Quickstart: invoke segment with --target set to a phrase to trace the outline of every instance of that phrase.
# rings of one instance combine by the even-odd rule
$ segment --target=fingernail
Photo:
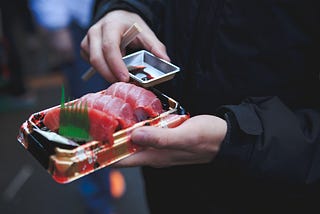
[[[128,82],[129,80],[129,78],[128,74],[121,72],[119,72],[119,80],[123,82]]]

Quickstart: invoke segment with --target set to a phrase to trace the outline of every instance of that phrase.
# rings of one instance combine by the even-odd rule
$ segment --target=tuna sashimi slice
[[[111,144],[113,144],[114,139],[113,138],[113,134],[117,128],[118,126],[118,122],[114,117],[103,112],[92,108],[88,108],[88,113],[90,125],[89,132],[90,135],[93,140],[105,141]],[[52,131],[58,131],[59,127],[60,115],[60,108],[56,108],[49,110],[46,114],[43,121],[44,125]]]
[[[135,115],[139,121],[147,119],[149,117],[154,117],[158,115],[163,112],[161,101],[157,97],[155,94],[148,90],[130,83],[118,82],[113,84],[102,93],[120,98],[131,105],[133,109]]]
[[[137,121],[136,117],[134,116],[132,107],[121,99],[116,97],[112,97],[112,96],[99,93],[90,93],[80,98],[78,102],[87,103],[87,106],[104,112],[113,116],[117,119],[121,126],[121,128],[126,128],[136,123]]]

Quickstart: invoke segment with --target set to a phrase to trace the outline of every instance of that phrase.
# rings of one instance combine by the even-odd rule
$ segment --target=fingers
[[[115,167],[126,167],[145,166],[149,166],[153,167],[158,168],[168,167],[178,165],[195,164],[206,163],[212,159],[211,155],[205,158],[201,155],[198,156],[191,152],[178,150],[170,150],[164,149],[160,150],[152,148],[147,148],[119,161],[112,166]]]
[[[206,115],[196,116],[189,119],[180,125],[174,128],[166,128],[152,127],[152,126],[137,128],[132,132],[131,137],[132,142],[143,146],[156,148],[159,149],[174,149],[187,151],[194,150],[202,150],[215,151],[220,144],[220,143],[224,138],[226,134],[226,122],[223,120],[217,117]]]
[[[81,45],[81,49],[80,51],[81,57],[87,61],[88,63],[89,61],[89,48],[88,39],[87,35],[86,35],[81,42],[80,47]]]
[[[158,150],[150,148],[149,148],[142,151],[136,153],[114,164],[113,167],[125,167],[146,166],[150,166],[158,168],[167,167],[175,165],[189,164],[194,162],[192,157],[191,157],[189,153],[181,151]]]
[[[131,134],[131,138],[132,142],[141,146],[143,150],[119,162],[114,166],[123,167],[138,166],[145,165],[155,167],[163,167],[186,164],[198,164],[210,162],[216,155],[220,148],[220,145],[226,133],[226,123],[223,119],[209,115],[201,115],[190,118],[176,128],[144,127],[135,129]]]
[[[129,79],[129,74],[127,69],[122,59],[122,56],[120,48],[121,36],[124,33],[119,33],[126,30],[118,26],[110,23],[101,21],[89,29],[88,33],[83,40],[81,44],[81,53],[82,57],[86,60],[93,66],[95,70],[99,71],[102,76],[110,82],[121,81],[127,82]]]
[[[120,48],[121,39],[119,36],[119,32],[123,32],[127,29],[118,29],[120,28],[116,26],[112,26],[104,25],[102,27],[102,45],[101,43],[103,57],[108,65],[109,70],[115,78],[121,81],[125,82],[129,81],[129,74],[125,64],[124,63],[122,59],[122,56]]]
[[[100,26],[99,25],[95,25],[89,29],[87,36],[84,38],[81,44],[82,52],[81,50],[81,55],[92,65],[95,70],[99,71],[102,76],[110,82],[115,82],[117,79],[114,75],[110,70],[108,64],[109,63],[105,60],[103,51],[101,47],[103,42],[102,39],[102,30]]]
[[[131,138],[132,142],[143,146],[151,147],[159,149],[182,149],[182,151],[185,147],[185,142],[183,142],[183,135],[181,135],[178,128],[173,128],[167,129],[169,128],[149,127],[142,127],[138,129],[137,129],[132,132]]]
[[[142,19],[136,14],[121,10],[117,11],[112,11],[90,28],[87,34],[81,44],[81,55],[86,60],[106,79],[110,82],[120,81],[129,82],[129,73],[122,59],[125,50],[120,50],[122,36],[130,27],[133,23],[137,23],[142,28],[142,32],[134,39],[130,45],[130,47],[141,49],[146,49],[158,57],[168,61],[170,60],[166,52],[165,46],[160,42],[152,31]]]
[[[136,153],[114,164],[113,167],[125,167],[144,166],[148,166],[161,167],[166,166],[171,163],[169,163],[169,158],[167,157],[168,153],[163,153],[163,152],[152,149],[146,149],[144,150]],[[161,159],[168,161],[168,162],[163,163],[165,162]]]
[[[107,61],[104,60],[104,56],[101,48],[102,44],[101,33],[102,35],[101,29],[99,28],[91,28],[90,31],[89,43],[90,45],[90,56],[89,61],[92,66],[98,71],[100,71],[101,75],[105,78],[111,82],[115,82],[115,79],[110,71],[108,66]]]
[[[146,31],[148,31],[147,33],[143,33],[142,35],[143,39],[141,39],[141,43],[144,48],[145,46],[145,49],[152,53],[156,56],[167,61],[170,61],[170,59],[168,55],[167,54],[165,45],[161,42],[158,39],[153,32],[149,29]]]

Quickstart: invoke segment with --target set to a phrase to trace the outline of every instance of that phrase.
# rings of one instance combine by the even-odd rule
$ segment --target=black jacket
[[[320,3],[316,0],[206,0],[196,1],[186,0],[182,1],[174,0],[132,0],[116,1],[97,1],[96,20],[110,10],[123,9],[138,13],[143,17],[165,44],[172,62],[181,67],[181,72],[171,81],[160,86],[160,90],[179,101],[192,115],[203,114],[215,114],[228,120],[228,133],[218,157],[211,163],[207,164],[159,169],[144,168],[144,173],[148,199],[152,213],[243,213],[256,212],[277,213],[283,210],[287,212],[301,210],[305,213],[315,208],[319,214],[320,208],[317,204],[320,194],[319,182],[320,176],[320,83],[319,79],[320,43]]]

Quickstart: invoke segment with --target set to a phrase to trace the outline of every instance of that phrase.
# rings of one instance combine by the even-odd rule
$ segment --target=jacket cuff
[[[261,123],[253,108],[248,104],[243,104],[236,106],[224,106],[219,109],[218,115],[226,120],[227,124],[227,132],[225,138],[221,144],[219,152],[217,156],[219,158],[234,161],[247,162],[250,158],[254,147],[254,143],[256,139],[263,131]]]
[[[93,24],[95,23],[99,20],[106,14],[109,12],[116,10],[124,10],[138,14],[149,26],[152,26],[153,22],[152,18],[153,16],[152,12],[143,4],[139,3],[138,1],[128,0],[118,1],[120,0],[110,0],[108,1],[104,1],[99,5],[98,6],[95,12],[95,14],[92,25]]]

